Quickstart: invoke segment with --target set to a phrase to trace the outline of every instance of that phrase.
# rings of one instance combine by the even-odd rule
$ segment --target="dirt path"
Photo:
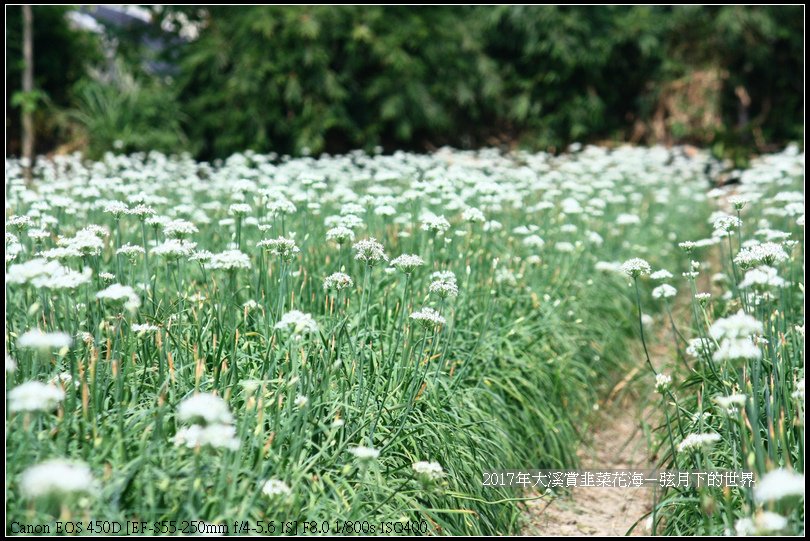
[[[637,344],[632,344],[632,354],[641,364],[630,372],[617,384],[600,405],[600,412],[591,423],[591,440],[584,442],[578,453],[581,470],[652,470],[656,468],[650,448],[650,427],[659,425],[656,415],[659,405],[650,402],[658,399],[653,390],[654,382]],[[643,517],[653,509],[653,488],[578,487],[562,497],[548,497],[527,501],[527,523],[522,535],[588,536],[650,535]],[[654,332],[647,336],[650,348],[650,358],[657,371],[671,374],[678,371],[669,321],[664,314],[659,314]],[[691,293],[682,285],[672,307],[676,322],[689,318]],[[711,291],[711,285],[707,275],[702,274],[699,280],[699,291]]]
[[[625,535],[635,522],[652,508],[652,495],[651,488],[601,488],[577,487],[568,495],[554,499],[541,499],[527,502],[528,523],[523,535],[594,536],[606,536]],[[582,469],[651,469],[646,435],[642,426],[648,414],[641,408],[636,397],[622,393],[618,385],[602,409],[599,420],[594,426],[593,439],[579,452]],[[633,535],[648,535],[642,520],[633,531]],[[633,380],[637,374],[631,373],[625,381]]]

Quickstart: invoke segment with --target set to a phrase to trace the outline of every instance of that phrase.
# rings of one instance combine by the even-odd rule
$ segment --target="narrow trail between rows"
[[[639,519],[651,510],[653,493],[650,488],[575,487],[569,494],[554,499],[544,498],[527,502],[527,524],[523,535],[600,536],[625,535]],[[606,470],[627,469],[652,469],[644,426],[650,413],[641,407],[639,398],[630,394],[622,396],[614,396],[605,404],[594,427],[593,437],[579,452],[582,469]],[[647,534],[642,520],[631,534],[638,535]],[[631,372],[624,382],[636,377],[637,373]],[[614,390],[614,395],[624,394],[618,388]]]
[[[651,445],[653,437],[649,432],[659,424],[659,397],[656,393],[654,379],[644,361],[644,354],[637,343],[631,342],[627,353],[638,360],[638,364],[625,375],[599,404],[599,410],[589,422],[590,436],[582,443],[578,453],[581,470],[654,470],[656,466]],[[644,517],[653,509],[654,494],[651,486],[637,488],[603,487],[577,487],[562,495],[544,497],[527,501],[525,515],[526,523],[521,535],[532,536],[642,536],[651,534]],[[671,373],[678,370],[670,324],[665,314],[659,314],[653,332],[646,330],[651,361],[657,372]],[[689,319],[691,294],[683,285],[671,304],[675,322]],[[705,276],[700,276],[698,287],[707,292],[711,286]]]

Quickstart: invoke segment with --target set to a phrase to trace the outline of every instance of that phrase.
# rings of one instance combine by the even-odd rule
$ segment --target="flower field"
[[[481,485],[484,469],[574,468],[597,402],[630,371],[637,368],[646,399],[657,409],[651,432],[661,470],[752,470],[756,482],[751,489],[674,489],[665,491],[645,519],[656,534],[802,534],[804,517],[804,155],[794,148],[756,159],[731,188],[711,188],[711,156],[681,148],[585,147],[565,155],[438,150],[435,154],[351,155],[296,159],[246,152],[212,164],[160,154],[110,155],[95,163],[68,155],[38,162],[27,185],[20,161],[6,160],[6,458],[7,524],[52,524],[57,520],[177,523],[161,533],[208,533],[287,534],[289,522],[307,523],[308,533],[519,534],[524,491]]]

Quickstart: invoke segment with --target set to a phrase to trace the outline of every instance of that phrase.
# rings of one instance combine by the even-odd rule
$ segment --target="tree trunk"
[[[33,20],[32,9],[30,5],[22,5],[23,23],[23,55],[24,65],[22,83],[22,92],[29,97],[33,91],[34,52],[33,47]],[[33,112],[30,105],[24,103],[22,109],[22,155],[27,161],[25,169],[26,180],[30,181],[34,155],[34,131]]]

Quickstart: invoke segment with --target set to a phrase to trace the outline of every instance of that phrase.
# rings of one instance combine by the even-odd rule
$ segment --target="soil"
[[[553,499],[545,497],[527,502],[527,525],[523,531],[524,535],[549,536],[607,536],[626,535],[632,529],[631,535],[648,535],[643,518],[651,509],[653,493],[651,488],[576,487],[568,494]],[[582,469],[610,470],[617,469],[652,469],[644,426],[649,413],[639,408],[635,399],[629,395],[619,398],[613,397],[604,407],[594,428],[593,437],[579,453]]]

